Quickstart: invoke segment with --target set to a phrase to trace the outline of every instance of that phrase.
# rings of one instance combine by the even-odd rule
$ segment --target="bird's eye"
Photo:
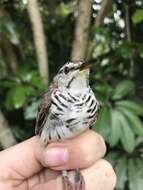
[[[68,74],[69,70],[69,68],[67,67],[65,67],[64,72],[66,74]]]

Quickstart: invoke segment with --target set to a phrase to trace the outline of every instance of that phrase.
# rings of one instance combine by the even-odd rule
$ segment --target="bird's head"
[[[85,88],[89,85],[89,70],[90,64],[87,63],[89,62],[79,61],[70,61],[72,62],[67,62],[59,71],[54,80],[58,87],[70,89],[75,90],[81,90]]]

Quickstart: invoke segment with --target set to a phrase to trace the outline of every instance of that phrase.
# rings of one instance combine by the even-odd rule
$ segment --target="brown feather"
[[[42,96],[42,100],[38,108],[38,111],[36,119],[35,133],[36,135],[40,135],[40,134],[48,116],[50,107],[51,105],[51,95],[56,88],[57,88],[55,84],[53,83],[52,83],[49,88],[48,92],[44,93],[43,98]]]

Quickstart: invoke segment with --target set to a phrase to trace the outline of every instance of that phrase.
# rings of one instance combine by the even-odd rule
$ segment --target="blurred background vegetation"
[[[91,78],[90,82],[95,93],[102,106],[98,121],[92,128],[103,135],[106,141],[108,149],[107,154],[107,159],[111,162],[115,169],[118,177],[117,190],[142,190],[143,184],[143,85],[143,0],[79,0],[49,0],[47,1],[41,0],[5,0],[0,0],[0,138],[1,150],[8,147],[34,135],[34,127],[37,107],[42,93],[48,89],[48,84],[61,66],[67,61],[77,59],[96,60],[91,72]]]

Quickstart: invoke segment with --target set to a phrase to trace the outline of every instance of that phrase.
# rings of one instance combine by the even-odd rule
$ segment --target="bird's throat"
[[[88,76],[84,76],[84,77],[81,75],[80,75],[77,77],[72,79],[71,81],[68,89],[74,93],[80,93],[85,91],[85,89],[87,89],[89,85],[89,81],[87,77]]]

